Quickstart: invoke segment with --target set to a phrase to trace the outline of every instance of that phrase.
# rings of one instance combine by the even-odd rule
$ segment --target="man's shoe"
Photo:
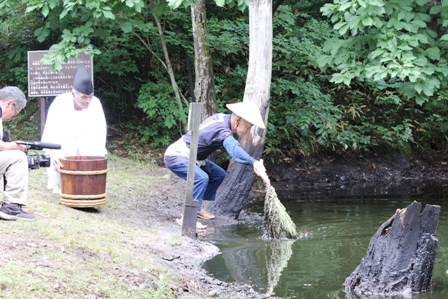
[[[18,220],[18,219],[31,221],[35,220],[35,216],[33,214],[23,211],[21,206],[17,204],[9,203],[3,203],[1,208],[0,209],[0,218],[6,220]]]

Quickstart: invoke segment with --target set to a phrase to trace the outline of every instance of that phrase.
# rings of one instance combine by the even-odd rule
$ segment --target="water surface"
[[[448,190],[443,184],[426,188],[402,187],[393,190],[389,189],[371,188],[360,193],[356,188],[339,187],[331,190],[315,190],[303,192],[275,190],[296,225],[301,237],[297,240],[284,242],[275,241],[267,242],[260,239],[263,233],[262,222],[220,227],[206,237],[220,248],[222,253],[204,264],[204,268],[215,278],[228,282],[235,281],[250,284],[258,291],[264,293],[271,289],[276,296],[291,298],[319,299],[324,298],[359,298],[353,295],[347,296],[342,289],[342,283],[355,269],[365,255],[371,238],[382,224],[395,214],[396,210],[406,207],[415,200],[422,204],[422,211],[426,204],[441,205],[441,212],[437,234],[439,247],[433,274],[433,292],[413,295],[414,299],[448,299],[448,199],[444,192]],[[260,197],[248,206],[249,210],[262,214],[264,197]],[[361,298],[389,298],[397,299],[403,296],[393,296],[385,297],[365,296]]]

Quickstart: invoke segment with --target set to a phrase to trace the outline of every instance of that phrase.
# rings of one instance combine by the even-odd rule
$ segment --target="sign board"
[[[62,63],[62,70],[59,72],[49,69],[49,65],[41,63],[41,59],[50,51],[28,51],[28,97],[39,97],[56,96],[64,93],[71,92],[75,75],[79,66],[83,65],[91,71],[93,79],[93,57],[82,53],[79,58],[74,58]]]

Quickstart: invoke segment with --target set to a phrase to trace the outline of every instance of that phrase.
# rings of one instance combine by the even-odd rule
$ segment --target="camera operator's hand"
[[[15,142],[6,142],[0,141],[0,151],[13,150],[19,150],[23,152],[27,152],[27,147],[23,145],[19,144],[18,144]]]
[[[27,151],[27,147],[24,145],[19,144],[15,142],[10,142],[14,144],[15,144],[16,149],[19,150],[20,150],[26,153]]]
[[[57,172],[60,172],[60,168],[64,167],[63,166],[60,159],[61,159],[60,152],[61,151],[55,150],[50,150],[51,160],[51,162],[54,168]]]

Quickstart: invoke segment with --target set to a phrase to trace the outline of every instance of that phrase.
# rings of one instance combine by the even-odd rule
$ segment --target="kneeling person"
[[[0,219],[9,220],[15,220],[19,219],[28,220],[35,220],[34,215],[23,211],[22,207],[26,205],[28,193],[28,160],[26,155],[27,147],[13,142],[6,142],[2,141],[3,129],[2,121],[8,121],[17,116],[26,105],[27,100],[23,92],[18,87],[9,86],[0,89],[0,173],[4,178],[4,196],[0,210]]]

